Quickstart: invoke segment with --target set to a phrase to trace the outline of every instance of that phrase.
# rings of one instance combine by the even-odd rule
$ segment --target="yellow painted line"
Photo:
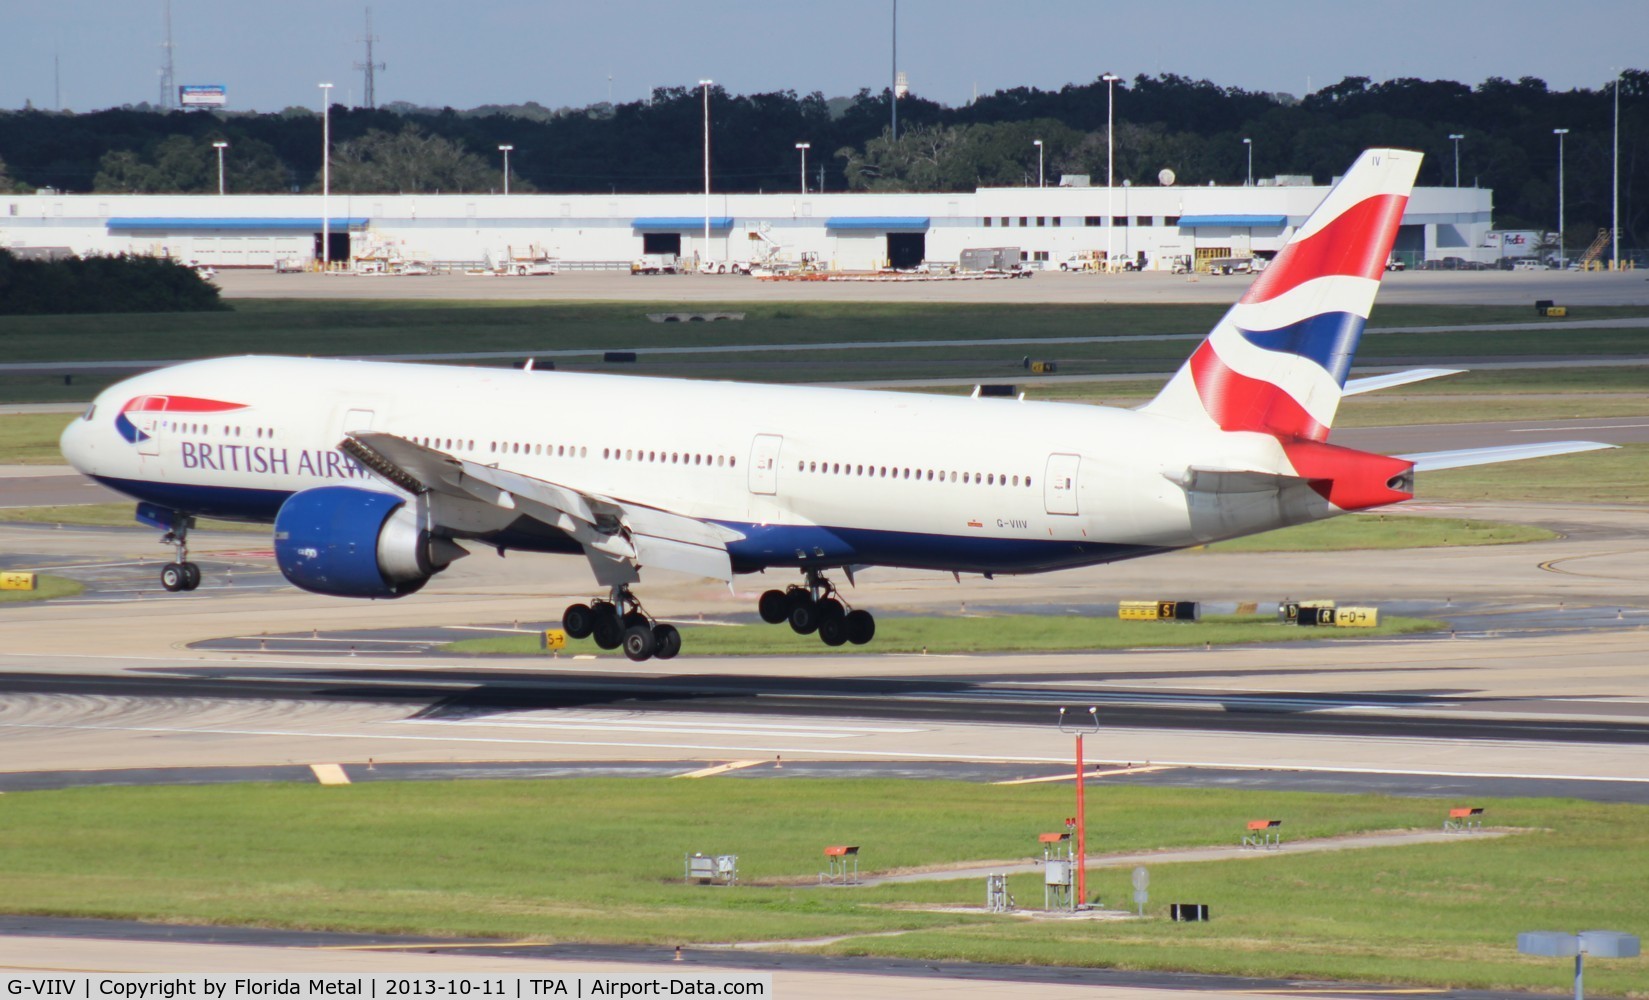
[[[498,941],[485,944],[464,944],[456,941],[451,944],[440,944],[408,941],[404,944],[319,944],[311,949],[320,952],[428,952],[442,949],[457,950],[480,949],[484,947],[542,947],[552,943],[548,941]]]
[[[737,761],[680,774],[673,776],[677,778],[702,778],[716,775],[761,764],[768,762],[764,760],[755,760]]]
[[[311,764],[310,768],[316,779],[322,785],[346,785],[352,783],[340,765],[336,764]]]
[[[1176,768],[1165,765],[1161,766],[1146,766],[1130,768],[1116,768],[1100,771],[1089,771],[1084,774],[1084,779],[1121,775],[1138,774],[1171,770]],[[1068,773],[1040,777],[992,782],[992,784],[1005,786],[1062,781],[1075,781],[1074,770]]]

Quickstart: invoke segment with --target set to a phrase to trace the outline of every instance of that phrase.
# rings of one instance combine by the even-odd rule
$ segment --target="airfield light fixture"
[[[225,194],[224,150],[228,147],[229,143],[221,139],[212,143],[217,155],[218,175],[218,194],[221,196]]]
[[[1039,189],[1045,187],[1044,160],[1044,143],[1042,139],[1035,139],[1032,144],[1037,148],[1038,156],[1038,185]]]
[[[801,161],[800,175],[801,185],[801,192],[804,196],[807,192],[807,173],[806,168],[807,152],[811,147],[810,142],[797,142],[794,147],[800,151]]]
[[[1454,169],[1455,177],[1454,188],[1460,188],[1460,161],[1459,144],[1465,135],[1458,133],[1452,133],[1447,136],[1454,143]]]
[[[1101,77],[1102,82],[1106,82],[1108,95],[1107,108],[1107,195],[1108,212],[1106,230],[1107,234],[1107,261],[1111,259],[1114,230],[1114,209],[1112,189],[1114,185],[1114,84],[1122,79],[1119,75],[1108,72]]]
[[[497,148],[503,153],[503,194],[507,196],[509,193],[509,154],[514,148],[513,144],[500,144]]]
[[[323,179],[322,220],[322,243],[320,257],[323,271],[330,264],[330,227],[329,204],[330,172],[330,111],[332,82],[318,83],[323,95],[323,146],[322,167]]]
[[[709,89],[713,84],[713,80],[702,79],[698,82],[703,91],[703,159],[704,193],[703,246],[703,256],[708,259],[710,251],[710,143]]]
[[[1566,266],[1564,255],[1565,194],[1564,173],[1564,137],[1571,131],[1567,128],[1553,129],[1553,134],[1559,138],[1559,161],[1558,184],[1559,207],[1558,244],[1558,264],[1561,269]]]
[[[1252,167],[1253,159],[1252,154],[1253,150],[1252,139],[1246,137],[1241,140],[1247,149],[1247,179],[1246,186],[1253,186],[1253,171]]]
[[[1517,937],[1518,953],[1541,957],[1574,957],[1574,1000],[1584,1000],[1583,973],[1585,956],[1589,954],[1601,958],[1632,958],[1641,955],[1641,941],[1636,935],[1618,931],[1594,930],[1574,934],[1546,931],[1522,932]]]

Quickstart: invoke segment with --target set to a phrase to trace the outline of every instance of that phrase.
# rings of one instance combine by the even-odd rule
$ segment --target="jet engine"
[[[325,486],[299,492],[286,499],[275,519],[274,545],[278,566],[287,580],[302,589],[331,596],[393,598],[417,592],[432,576],[468,552],[451,540],[431,535],[415,503],[390,493],[345,486]]]

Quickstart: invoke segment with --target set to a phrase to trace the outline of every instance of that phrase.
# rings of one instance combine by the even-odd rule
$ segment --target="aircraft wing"
[[[1412,462],[1416,472],[1425,472],[1607,449],[1618,447],[1607,443],[1584,441],[1558,441],[1401,455],[1393,457]]]
[[[1457,369],[1422,368],[1346,380],[1342,390],[1342,396],[1355,395],[1441,377],[1464,373],[1467,370]]]
[[[349,433],[339,448],[391,484],[416,494],[436,494],[513,511],[565,532],[581,545],[602,585],[635,582],[643,565],[728,581],[734,578],[726,543],[743,538],[740,533],[715,523],[625,499],[591,493],[497,467],[466,461],[395,435],[360,431]]]

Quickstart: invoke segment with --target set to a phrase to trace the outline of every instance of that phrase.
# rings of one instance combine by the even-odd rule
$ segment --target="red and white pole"
[[[1076,737],[1076,749],[1075,760],[1077,840],[1077,900],[1078,908],[1085,907],[1087,899],[1086,888],[1086,851],[1085,838],[1086,820],[1084,774],[1083,736],[1080,732]]]

